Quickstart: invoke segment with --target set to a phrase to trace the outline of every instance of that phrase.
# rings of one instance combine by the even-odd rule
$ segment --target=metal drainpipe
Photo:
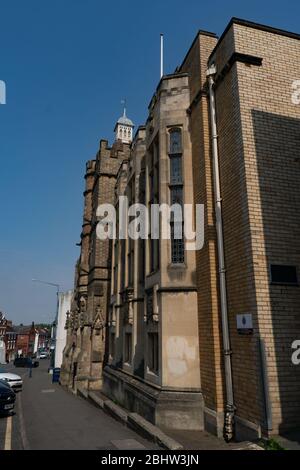
[[[220,302],[221,308],[222,332],[225,373],[226,395],[226,403],[224,425],[224,438],[227,443],[234,437],[235,425],[234,421],[235,409],[233,391],[231,359],[232,350],[231,352],[228,318],[226,279],[226,273],[224,255],[223,222],[222,221],[222,202],[220,186],[219,164],[218,145],[218,139],[216,117],[215,95],[214,90],[214,77],[216,73],[216,67],[213,65],[208,68],[207,74],[209,85],[210,112],[213,168],[214,191],[217,240],[218,255],[219,275]]]

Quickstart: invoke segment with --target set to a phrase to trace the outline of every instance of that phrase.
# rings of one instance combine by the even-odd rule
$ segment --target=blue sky
[[[86,160],[94,157],[101,137],[112,140],[115,121],[121,113],[121,99],[126,96],[129,117],[138,125],[145,120],[148,104],[159,79],[159,33],[165,34],[165,73],[171,73],[182,60],[198,29],[213,31],[220,35],[231,17],[235,16],[293,31],[299,32],[300,2],[256,1],[225,1],[203,2],[192,0],[137,1],[63,0],[0,0],[0,79],[7,83],[7,105],[0,105],[0,201],[1,219],[0,242],[0,308],[15,322],[48,321],[53,319],[55,311],[55,288],[32,283],[33,277],[59,283],[63,290],[72,288],[75,262],[79,252],[76,244],[80,239],[82,208],[83,174]]]

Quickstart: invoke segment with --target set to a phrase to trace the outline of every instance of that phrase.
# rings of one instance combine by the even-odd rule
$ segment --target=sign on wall
[[[253,327],[252,314],[239,314],[236,316],[237,328],[239,334],[244,335],[248,335],[253,333]]]

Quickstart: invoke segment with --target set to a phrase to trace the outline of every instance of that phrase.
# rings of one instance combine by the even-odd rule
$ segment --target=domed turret
[[[117,122],[114,129],[116,137],[116,140],[120,140],[124,143],[131,143],[133,138],[133,131],[134,125],[132,121],[126,116],[126,109],[124,105],[124,109],[123,116],[120,117]]]

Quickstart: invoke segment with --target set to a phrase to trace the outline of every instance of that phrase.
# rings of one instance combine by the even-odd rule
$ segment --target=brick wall
[[[189,84],[191,91],[190,122],[190,129],[191,133],[194,183],[194,192],[195,204],[205,204],[205,240],[204,247],[196,253],[197,267],[198,310],[199,328],[200,365],[201,389],[203,394],[205,406],[217,412],[223,411],[223,393],[221,344],[220,329],[218,295],[217,264],[216,241],[214,221],[213,187],[210,148],[209,113],[206,84],[207,59],[217,41],[216,37],[200,32],[181,67],[181,70],[189,74]]]
[[[300,50],[299,40],[241,24],[233,24],[216,51],[215,59],[219,72],[234,51],[262,58],[262,66],[236,62],[217,86],[216,92],[221,178],[223,205],[225,249],[230,327],[233,355],[233,375],[235,399],[239,416],[266,427],[261,377],[262,365],[259,354],[258,340],[262,338],[266,342],[267,367],[273,423],[270,432],[276,433],[280,430],[300,423],[300,407],[298,398],[300,383],[300,369],[291,364],[291,342],[300,337],[299,320],[300,293],[298,287],[270,286],[269,267],[271,263],[291,264],[299,267],[299,223],[298,219],[300,199],[299,185],[300,179],[299,152],[300,108],[291,103],[291,82],[300,76],[299,54]],[[236,319],[237,313],[253,313],[254,334],[248,338],[237,334]]]

